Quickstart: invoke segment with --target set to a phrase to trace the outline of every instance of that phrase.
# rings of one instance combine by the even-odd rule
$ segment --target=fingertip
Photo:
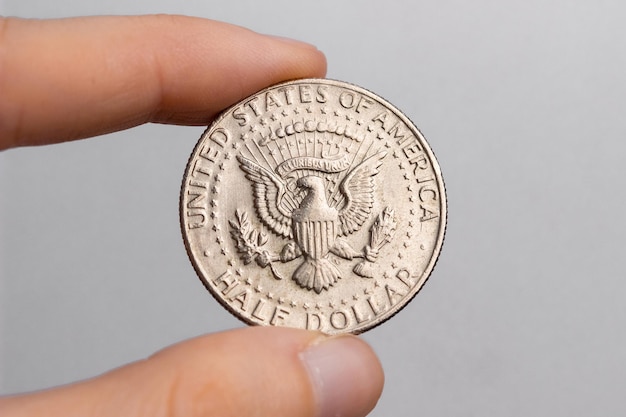
[[[287,37],[266,34],[265,36],[274,41],[285,46],[298,49],[303,55],[304,61],[302,67],[303,74],[302,77],[319,78],[326,76],[327,66],[327,62],[325,54],[313,44]]]
[[[375,406],[382,392],[384,381],[384,373],[380,362],[372,348],[357,336],[328,336],[321,333],[286,328],[266,327],[252,327],[204,337],[182,344],[181,349],[167,350],[177,362],[181,356],[196,363],[195,367],[185,372],[186,387],[192,380],[194,388],[201,387],[220,374],[221,385],[229,386],[230,394],[234,394],[233,387],[241,394],[237,406],[237,412],[254,409],[272,415],[298,415],[316,417],[365,417]],[[187,403],[191,389],[186,389],[179,404]],[[210,391],[215,389],[215,383],[209,383]],[[224,391],[218,398],[228,398]],[[207,371],[196,374],[202,367]],[[209,398],[197,394],[195,398]],[[225,410],[222,404],[218,409]]]
[[[350,417],[365,416],[374,408],[382,392],[384,381],[384,375],[382,367],[372,348],[360,339],[353,336],[344,336],[319,339],[299,355],[308,372],[311,382],[317,409],[317,417],[335,416]]]

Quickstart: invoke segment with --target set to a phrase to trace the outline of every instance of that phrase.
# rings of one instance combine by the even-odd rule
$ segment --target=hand
[[[144,16],[140,17],[102,17],[41,21],[0,18],[0,150],[18,146],[47,144],[89,137],[150,122],[182,124],[208,124],[221,109],[266,86],[288,79],[324,76],[325,57],[312,46],[289,40],[264,36],[226,24],[202,19],[174,16]],[[292,329],[255,327],[201,337],[172,346],[143,361],[128,365],[88,381],[37,393],[0,399],[0,413],[3,417],[34,416],[128,417],[151,416],[183,417],[264,416],[363,416],[373,408],[382,390],[383,374],[376,356],[366,344],[356,337],[328,337],[318,333]]]

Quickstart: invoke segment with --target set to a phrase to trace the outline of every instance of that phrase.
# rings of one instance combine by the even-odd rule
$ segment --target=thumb
[[[6,398],[0,401],[0,413],[3,417],[34,416],[135,417],[143,416],[160,417],[291,416],[315,417],[338,416],[348,417],[364,416],[374,407],[382,390],[383,374],[379,361],[369,346],[354,336],[329,337],[316,333],[293,329],[253,327],[196,338],[170,347],[145,360],[128,365],[91,380],[43,392]]]

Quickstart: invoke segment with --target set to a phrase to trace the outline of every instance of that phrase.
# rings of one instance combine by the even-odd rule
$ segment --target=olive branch
[[[247,265],[254,261],[263,268],[269,266],[272,273],[276,279],[283,279],[275,269],[272,262],[278,258],[262,247],[268,242],[268,237],[266,233],[252,228],[247,212],[239,210],[235,211],[236,221],[229,220],[229,224],[231,228],[230,233],[236,244],[236,247],[241,259]]]

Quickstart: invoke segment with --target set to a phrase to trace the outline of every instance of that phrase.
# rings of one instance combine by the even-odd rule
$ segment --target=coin
[[[180,198],[180,217],[183,239],[190,259],[198,275],[211,294],[229,311],[248,324],[285,326],[322,331],[331,334],[364,332],[392,317],[416,295],[434,268],[443,243],[447,216],[446,195],[440,168],[431,149],[422,135],[406,116],[388,102],[369,91],[347,83],[324,79],[304,79],[275,85],[250,96],[222,113],[201,137],[191,155],[183,179]]]

